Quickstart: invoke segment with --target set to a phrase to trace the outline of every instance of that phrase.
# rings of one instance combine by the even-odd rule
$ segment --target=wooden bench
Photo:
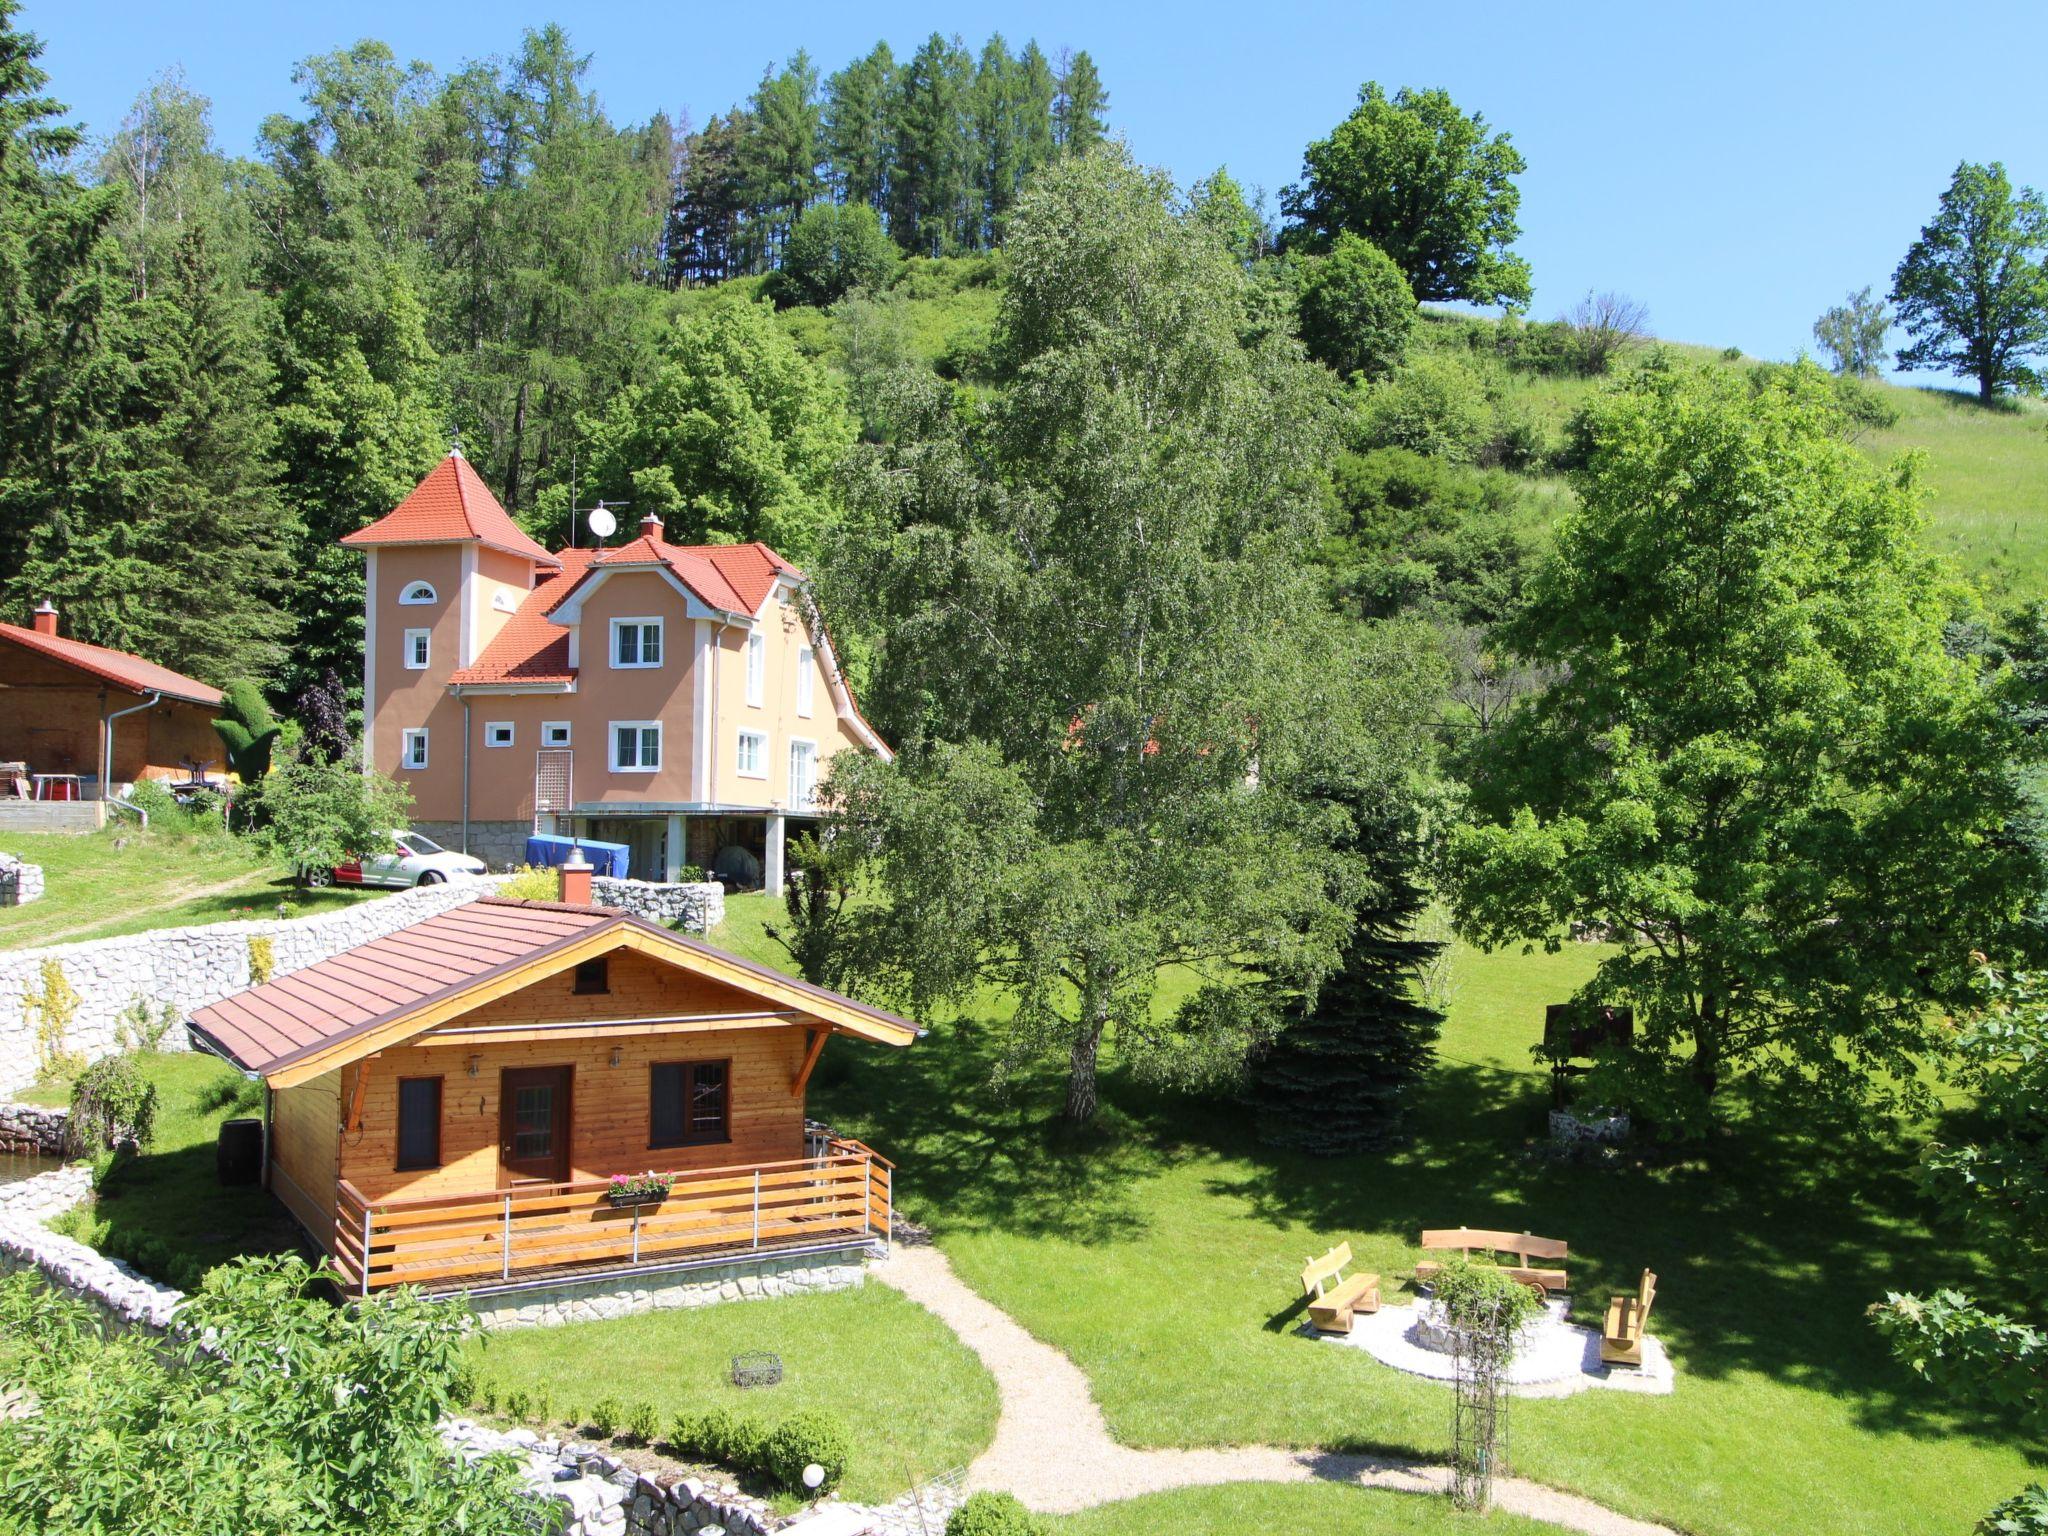
[[[1603,1363],[1640,1366],[1645,1328],[1654,1303],[1657,1278],[1653,1272],[1644,1270],[1637,1296],[1615,1295],[1610,1299],[1606,1314],[1600,1351]]]
[[[1457,1228],[1423,1231],[1420,1244],[1425,1251],[1459,1250],[1469,1257],[1476,1252],[1516,1256],[1518,1264],[1503,1266],[1505,1272],[1524,1285],[1543,1294],[1565,1291],[1567,1282],[1565,1269],[1556,1266],[1567,1257],[1567,1243],[1561,1240],[1482,1229]],[[1425,1260],[1416,1266],[1416,1280],[1423,1283],[1433,1278],[1442,1268],[1441,1264]]]
[[[1321,1257],[1307,1259],[1301,1276],[1311,1323],[1322,1332],[1350,1333],[1355,1312],[1373,1313],[1379,1309],[1378,1274],[1363,1273],[1345,1277],[1342,1271],[1352,1263],[1352,1252],[1347,1242],[1341,1242]]]

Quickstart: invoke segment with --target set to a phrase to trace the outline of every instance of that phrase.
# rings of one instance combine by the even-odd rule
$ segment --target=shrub
[[[590,1428],[601,1438],[609,1439],[613,1437],[625,1415],[624,1407],[618,1398],[607,1395],[598,1399],[592,1404],[587,1421]]]
[[[1475,367],[1454,355],[1424,352],[1387,379],[1363,392],[1358,428],[1365,447],[1404,447],[1419,453],[1460,463],[1473,463],[1492,436],[1493,416],[1485,379]]]
[[[528,1420],[531,1415],[531,1397],[524,1388],[510,1390],[505,1400],[505,1410],[508,1416],[516,1420]]]
[[[178,1020],[179,1011],[175,1005],[167,1002],[155,1007],[139,992],[117,1018],[115,1029],[116,1040],[124,1051],[155,1051]]]
[[[634,1405],[625,1417],[624,1426],[626,1436],[633,1441],[643,1444],[650,1444],[658,1437],[660,1428],[660,1417],[658,1409],[652,1404],[642,1401]]]
[[[560,886],[558,873],[554,868],[526,865],[519,868],[498,887],[498,896],[511,899],[552,901],[558,899]]]
[[[1380,248],[1350,232],[1339,234],[1328,256],[1311,259],[1297,301],[1300,336],[1311,355],[1345,378],[1357,374],[1376,380],[1392,372],[1405,357],[1417,315],[1416,299],[1399,267]]]
[[[776,285],[779,292],[796,302],[822,306],[831,304],[856,288],[885,286],[894,274],[901,253],[881,227],[879,216],[871,206],[860,202],[844,204],[818,203],[803,211],[791,230]]]
[[[253,935],[247,941],[251,986],[261,986],[273,977],[275,965],[273,945],[270,937],[266,935]]]
[[[850,1455],[850,1440],[844,1426],[834,1417],[814,1411],[800,1411],[782,1422],[765,1440],[761,1470],[790,1492],[806,1492],[802,1472],[813,1462],[822,1468],[825,1475],[819,1491],[831,1489],[843,1478]]]
[[[766,1436],[761,1426],[726,1408],[715,1407],[696,1414],[684,1414],[677,1419],[672,1437],[676,1448],[686,1456],[718,1464],[736,1471],[753,1471],[760,1467]]]
[[[1039,1521],[1010,1493],[982,1491],[970,1496],[948,1519],[944,1529],[946,1536],[1041,1536],[1042,1528]]]
[[[89,1155],[129,1145],[146,1148],[152,1138],[157,1105],[156,1089],[139,1070],[133,1057],[125,1054],[105,1058],[84,1069],[74,1082],[65,1130],[66,1152],[74,1156]]]
[[[22,994],[23,1018],[36,1017],[37,1076],[46,1079],[73,1077],[84,1065],[82,1055],[69,1047],[66,1036],[81,999],[64,974],[61,963],[54,959],[45,959],[40,966],[41,991]]]

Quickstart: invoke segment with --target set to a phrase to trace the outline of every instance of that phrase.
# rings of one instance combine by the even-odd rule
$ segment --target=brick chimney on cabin
[[[54,606],[46,597],[33,612],[33,629],[36,633],[56,637],[58,630],[58,613]]]
[[[586,907],[591,905],[593,868],[579,847],[573,847],[568,857],[559,867],[559,899],[563,904]]]

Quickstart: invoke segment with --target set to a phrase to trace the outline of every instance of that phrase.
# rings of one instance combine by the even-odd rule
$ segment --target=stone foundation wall
[[[38,1003],[47,991],[46,966],[53,966],[75,999],[60,1048],[92,1061],[121,1050],[120,1019],[139,999],[156,1009],[170,1004],[181,1022],[198,1009],[251,986],[252,939],[267,939],[273,976],[284,975],[491,892],[495,882],[479,880],[416,888],[313,917],[257,920],[158,930],[111,939],[13,952],[0,956],[0,1099],[30,1085],[39,1074]],[[190,1046],[183,1027],[173,1026],[159,1044],[162,1050],[183,1050]]]
[[[833,1252],[820,1254],[769,1256],[664,1273],[569,1282],[524,1291],[468,1297],[470,1306],[480,1325],[490,1329],[555,1325],[609,1319],[647,1311],[692,1308],[733,1300],[858,1288],[864,1282],[865,1266],[861,1252]]]
[[[509,871],[525,864],[525,843],[533,832],[532,821],[472,820],[468,824],[466,852],[483,860],[495,871]],[[465,851],[464,825],[459,821],[413,821],[410,829],[452,850]]]
[[[706,934],[723,921],[725,910],[724,887],[717,882],[662,883],[594,876],[592,880],[592,900],[598,904],[618,908],[662,924],[677,923],[690,932]]]
[[[69,1110],[0,1101],[0,1154],[33,1154],[54,1156],[62,1154],[64,1130]],[[4,1209],[7,1190],[15,1186],[0,1186],[0,1209]]]

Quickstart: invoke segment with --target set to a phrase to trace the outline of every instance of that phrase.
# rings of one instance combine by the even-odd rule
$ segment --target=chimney
[[[639,526],[641,535],[651,540],[660,541],[664,524],[657,514],[650,512],[642,518]]]
[[[591,905],[593,868],[579,846],[574,846],[567,859],[559,866],[559,898],[562,904],[585,907]]]
[[[33,629],[37,633],[54,637],[58,631],[58,614],[53,604],[46,597],[33,612]]]

